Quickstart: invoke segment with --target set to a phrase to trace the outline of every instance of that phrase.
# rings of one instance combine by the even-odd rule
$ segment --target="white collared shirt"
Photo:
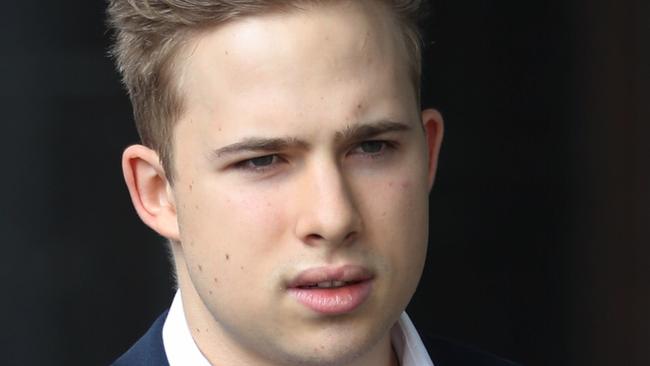
[[[200,351],[192,338],[185,316],[179,289],[176,293],[164,324],[162,333],[164,347],[170,366],[212,366]],[[418,333],[410,319],[404,311],[391,330],[391,342],[401,366],[434,366]]]

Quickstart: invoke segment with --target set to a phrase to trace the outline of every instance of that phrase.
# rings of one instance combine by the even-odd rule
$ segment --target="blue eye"
[[[250,164],[251,165],[255,167],[263,167],[271,165],[275,160],[277,157],[274,155],[266,155],[268,156],[264,156],[248,160]]]
[[[388,159],[394,152],[398,150],[399,143],[395,141],[381,140],[368,140],[357,143],[348,154],[364,159]]]
[[[357,144],[352,151],[353,154],[365,155],[370,156],[380,156],[384,154],[390,152],[387,150],[396,148],[396,143],[383,140],[367,140],[369,141],[364,141]]]
[[[256,171],[262,170],[270,168],[278,163],[279,157],[276,155],[267,155],[245,160],[235,164],[235,167],[239,169],[249,170]]]
[[[382,141],[366,141],[359,144],[359,146],[360,150],[364,153],[373,154],[381,152],[386,146],[386,142]]]

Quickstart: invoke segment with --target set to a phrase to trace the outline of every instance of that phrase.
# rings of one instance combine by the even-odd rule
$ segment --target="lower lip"
[[[353,311],[366,301],[371,291],[371,281],[367,280],[354,284],[336,288],[290,288],[289,293],[300,303],[310,309],[318,313],[330,315],[335,315],[348,313]]]

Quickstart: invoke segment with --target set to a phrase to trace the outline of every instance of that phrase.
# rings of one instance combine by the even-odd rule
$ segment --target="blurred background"
[[[643,0],[558,0],[536,1],[494,0],[437,0],[427,30],[424,101],[440,109],[446,118],[446,131],[437,183],[431,196],[431,237],[427,270],[409,312],[423,333],[441,335],[529,365],[650,365],[650,2]],[[106,365],[124,352],[168,305],[173,293],[163,241],[142,225],[133,210],[120,174],[121,150],[137,140],[128,99],[106,54],[110,38],[104,26],[104,1],[74,0],[51,2],[25,0],[5,6],[0,13],[0,101],[2,121],[0,152],[0,232],[3,238],[0,273],[4,285],[0,311],[0,363],[4,365]]]

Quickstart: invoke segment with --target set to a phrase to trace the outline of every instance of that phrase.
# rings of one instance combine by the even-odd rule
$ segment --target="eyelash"
[[[282,159],[279,154],[271,154],[269,155],[265,155],[252,158],[244,160],[235,164],[234,167],[237,169],[259,173],[271,169],[276,165],[278,161]],[[272,158],[271,164],[262,166],[256,166],[252,164],[256,160],[266,159],[267,158]]]
[[[368,140],[357,144],[352,151],[353,151],[359,148],[364,144],[373,143],[378,143],[382,144],[380,151],[376,152],[366,152],[354,153],[360,155],[365,155],[370,158],[373,159],[381,158],[391,150],[395,150],[397,147],[397,143],[393,141],[381,140]]]
[[[368,141],[363,141],[357,144],[350,150],[352,155],[365,155],[364,158],[375,159],[380,159],[382,158],[391,151],[398,149],[398,143],[393,141],[381,140],[366,140]],[[272,169],[279,163],[286,160],[282,158],[282,156],[278,154],[269,154],[248,159],[238,162],[233,166],[237,169],[257,173],[262,173]],[[367,144],[369,143],[381,143],[382,145],[378,152],[361,152],[355,153],[352,151],[359,149],[363,144]],[[268,165],[258,166],[252,165],[255,160],[267,159],[271,157],[271,161]]]

